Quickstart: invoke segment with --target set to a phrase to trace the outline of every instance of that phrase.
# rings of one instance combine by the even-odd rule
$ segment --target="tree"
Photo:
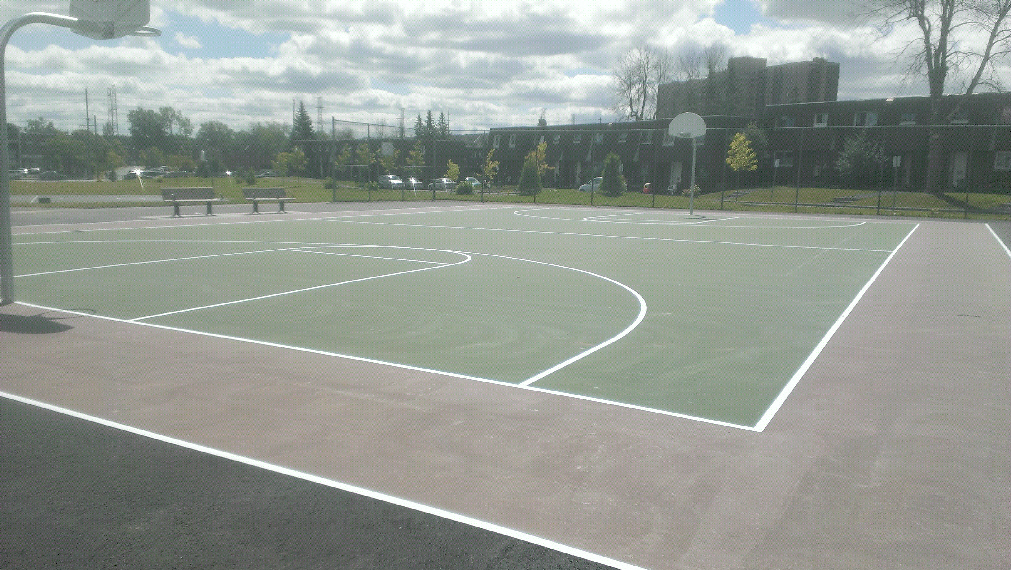
[[[604,195],[612,197],[621,196],[626,190],[626,182],[621,172],[622,163],[619,156],[614,153],[609,153],[606,157],[603,164],[602,180],[600,190]]]
[[[940,192],[944,162],[941,130],[936,126],[945,124],[960,111],[966,99],[982,84],[999,89],[1007,89],[995,74],[995,60],[1007,58],[1010,51],[1010,34],[1008,22],[1011,0],[866,0],[869,6],[868,15],[879,24],[884,37],[904,28],[901,24],[911,22],[917,26],[917,38],[910,41],[904,51],[912,57],[909,72],[913,74],[924,73],[927,79],[930,102],[930,126],[926,185],[929,192]],[[944,117],[942,104],[949,72],[964,70],[970,73],[956,105]]]
[[[376,160],[376,156],[370,147],[368,143],[361,143],[355,148],[354,160],[356,166],[365,166],[363,180],[368,181],[374,179],[373,164]],[[359,179],[356,173],[355,180]],[[361,168],[358,172],[362,172]]]
[[[291,146],[305,146],[304,141],[315,140],[313,124],[312,120],[307,111],[303,102],[300,101],[299,108],[293,126],[291,137]]]
[[[235,151],[236,141],[236,134],[230,127],[218,121],[209,121],[201,124],[196,136],[197,150],[203,151],[205,159],[216,159],[224,162],[227,157],[231,157]],[[233,168],[238,165],[228,165]]]
[[[166,106],[159,109],[159,114],[170,136],[173,134],[173,126],[175,125],[178,129],[178,134],[188,138],[191,135],[193,130],[191,121],[171,106]]]
[[[541,181],[538,172],[537,162],[534,150],[526,156],[517,189],[519,194],[525,196],[536,196],[542,189]]]
[[[414,127],[414,135],[416,139],[421,139],[425,134],[425,128],[420,113],[416,119]]]
[[[730,145],[726,162],[737,174],[743,171],[755,171],[757,168],[756,152],[751,148],[751,142],[743,132],[739,132],[733,138]]]
[[[490,186],[498,173],[500,162],[492,160],[495,149],[491,148],[486,157],[482,172],[485,179],[485,184]]]
[[[872,187],[879,181],[886,158],[885,152],[881,142],[869,140],[866,131],[862,130],[859,134],[848,137],[834,165],[846,184],[853,187]]]
[[[406,166],[413,167],[421,167],[425,165],[425,156],[426,150],[424,145],[421,140],[416,140],[406,159]]]
[[[551,169],[547,164],[547,143],[542,140],[531,153],[533,154],[537,168],[539,180],[543,183],[547,171]]]
[[[128,112],[129,129],[133,151],[139,153],[153,147],[165,152],[168,145],[168,130],[163,116],[155,111],[138,108]]]
[[[615,110],[623,117],[638,121],[654,117],[656,111],[657,85],[671,81],[674,73],[673,59],[669,53],[644,46],[634,49],[623,56],[619,61],[613,73],[616,101]]]
[[[453,181],[457,181],[460,176],[460,170],[459,166],[451,160],[448,160],[447,165],[446,177]]]
[[[283,152],[278,155],[273,164],[274,170],[285,176],[301,173],[305,171],[307,164],[307,159],[301,148],[296,147],[292,152]]]
[[[450,129],[449,125],[448,120],[443,112],[440,112],[436,128],[437,134],[440,139],[446,139],[450,137]]]

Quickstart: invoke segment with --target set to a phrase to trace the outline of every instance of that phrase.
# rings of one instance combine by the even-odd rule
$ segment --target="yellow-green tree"
[[[543,184],[545,180],[545,175],[547,171],[553,169],[547,165],[547,143],[542,140],[530,154],[534,158],[537,169],[538,178],[541,184]]]
[[[500,163],[501,162],[492,160],[495,149],[494,148],[489,150],[483,168],[483,175],[485,179],[485,183],[490,187],[498,172]]]
[[[460,175],[460,170],[459,166],[451,160],[448,160],[447,165],[446,177],[455,182],[456,182]]]
[[[733,137],[730,145],[726,162],[740,177],[740,172],[745,171],[755,171],[757,168],[757,160],[755,151],[752,149],[750,141],[744,133],[740,132]]]

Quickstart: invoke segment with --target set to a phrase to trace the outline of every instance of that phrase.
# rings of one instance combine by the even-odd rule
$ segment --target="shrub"
[[[466,181],[459,181],[456,187],[456,194],[461,195],[469,195],[473,194],[474,189],[471,183]]]
[[[609,153],[604,161],[602,179],[600,190],[603,195],[611,197],[621,196],[626,190],[626,181],[620,172],[621,168],[621,161],[618,155],[614,153]]]
[[[538,168],[536,158],[533,154],[529,154],[525,160],[517,188],[519,194],[525,196],[536,196],[542,189],[540,178],[538,174]]]

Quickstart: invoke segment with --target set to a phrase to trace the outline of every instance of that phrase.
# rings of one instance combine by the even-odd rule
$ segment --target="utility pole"
[[[118,112],[116,88],[113,86],[108,89],[109,107],[109,124],[111,125],[110,130],[114,136],[119,134],[118,123]]]
[[[322,98],[318,96],[317,101],[317,123],[316,128],[317,132],[323,132],[323,128],[322,109],[323,109]]]
[[[91,130],[91,123],[90,125],[91,116],[89,106],[88,90],[86,87],[85,90],[86,116],[86,129],[90,134]]]

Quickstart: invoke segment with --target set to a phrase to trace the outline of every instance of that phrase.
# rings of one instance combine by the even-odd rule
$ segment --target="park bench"
[[[259,214],[259,202],[263,201],[272,202],[277,202],[279,206],[279,212],[285,213],[285,202],[294,200],[294,198],[288,197],[284,188],[245,188],[243,192],[245,199],[253,203],[253,214]]]
[[[212,216],[212,203],[220,201],[211,187],[188,187],[186,188],[163,188],[162,193],[163,201],[173,203],[173,217],[181,217],[180,208],[181,204],[196,203],[206,203],[206,215]]]

